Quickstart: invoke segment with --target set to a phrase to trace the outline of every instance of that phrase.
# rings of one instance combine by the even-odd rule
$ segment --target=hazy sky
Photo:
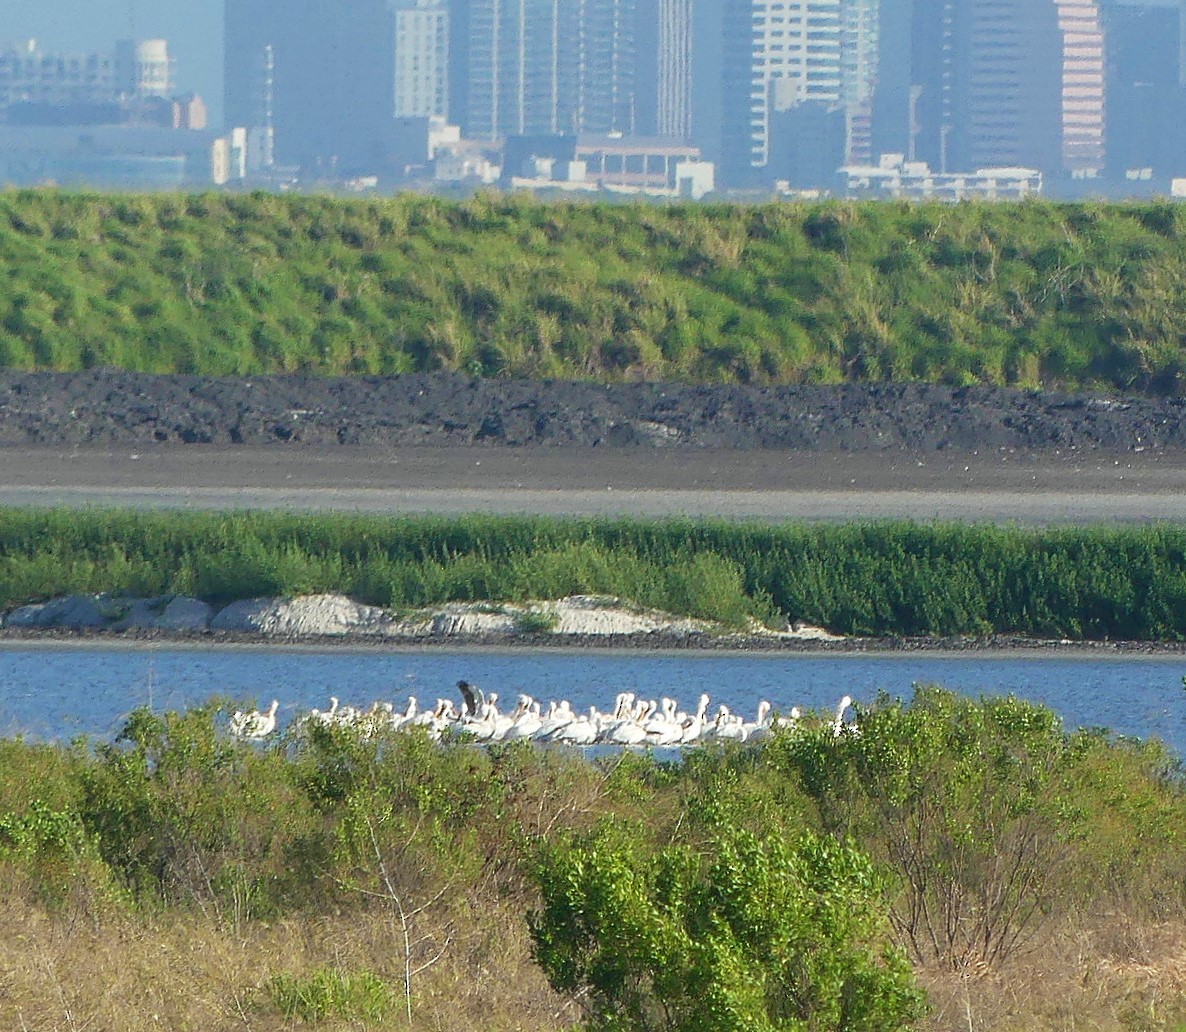
[[[222,0],[0,0],[0,42],[36,39],[43,50],[109,50],[118,38],[164,38],[169,42],[178,90],[199,92],[210,107],[212,125],[219,125],[222,117]]]

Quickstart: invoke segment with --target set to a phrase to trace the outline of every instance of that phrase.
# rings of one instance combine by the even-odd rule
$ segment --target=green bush
[[[1141,747],[1094,732],[1067,733],[1052,710],[1011,696],[973,700],[933,686],[918,686],[909,705],[884,695],[859,714],[859,734],[835,737],[830,726],[777,737],[767,750],[768,761],[812,797],[821,826],[835,835],[855,837],[896,878],[899,894],[890,914],[900,938],[918,963],[940,962],[960,971],[996,966],[1030,946],[1044,925],[1085,906],[1102,891],[1130,906],[1143,898],[1142,908],[1179,907],[1182,868],[1170,843],[1183,833],[1183,793],[1175,765],[1156,743]],[[1143,895],[1160,882],[1155,896]]]
[[[923,998],[903,957],[889,945],[882,893],[871,862],[855,848],[804,831],[795,841],[728,829],[717,834],[703,852],[673,846],[648,855],[614,828],[552,845],[543,851],[536,873],[543,903],[529,918],[537,958],[555,988],[587,998],[590,1029],[749,1032],[753,1030],[890,1030],[910,1027],[924,1012]]]

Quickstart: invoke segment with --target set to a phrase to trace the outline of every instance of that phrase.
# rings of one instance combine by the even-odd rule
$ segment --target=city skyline
[[[14,74],[29,76],[21,43],[32,38],[50,56],[109,53],[119,40],[166,40],[175,96],[195,92],[205,100],[211,129],[243,127],[253,140],[274,139],[278,164],[325,174],[392,173],[413,119],[446,118],[468,142],[588,134],[663,137],[695,145],[728,187],[765,187],[776,180],[827,188],[838,165],[867,168],[893,153],[943,174],[1005,167],[1038,169],[1053,178],[1186,176],[1186,96],[1180,15],[1186,0],[644,0],[217,0],[200,6],[180,0],[0,0]],[[54,124],[27,90],[8,125]]]
[[[222,59],[223,51],[223,13],[221,0],[203,3],[192,0],[0,0],[0,24],[5,28],[0,43],[16,43],[34,38],[44,52],[109,50],[121,38],[165,38],[175,62],[177,90],[198,93],[208,105],[212,124],[221,124],[223,116]]]

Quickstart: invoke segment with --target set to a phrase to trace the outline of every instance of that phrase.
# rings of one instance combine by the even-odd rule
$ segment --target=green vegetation
[[[299,1018],[306,1022],[318,1022],[332,1015],[373,1024],[387,1016],[394,1008],[394,997],[380,979],[368,972],[346,974],[334,969],[322,969],[300,979],[284,974],[273,976],[269,984],[270,995],[277,1008],[288,1018]]]
[[[590,992],[591,1028],[632,1032],[826,1029],[881,1032],[911,1026],[925,1011],[903,956],[888,943],[882,888],[867,857],[855,848],[805,831],[794,842],[725,826],[697,850],[682,845],[641,852],[612,826],[545,853],[538,873],[544,909],[531,918],[538,959],[558,990]]]
[[[542,202],[489,195],[459,203],[424,197],[352,202],[321,197],[82,195],[48,191],[11,191],[0,196],[0,366],[65,370],[110,366],[154,372],[388,374],[448,369],[489,376],[767,383],[890,379],[1174,392],[1186,368],[1186,221],[1175,204],[927,204],[857,203],[642,206]]]
[[[218,603],[244,598],[338,592],[364,602],[402,611],[452,601],[518,602],[579,594],[612,595],[634,604],[707,619],[738,629],[754,618],[774,625],[795,618],[839,633],[880,636],[1014,634],[1073,639],[1186,640],[1186,527],[1031,529],[884,522],[846,525],[770,525],[705,521],[571,520],[530,517],[390,517],[259,513],[223,514],[0,510],[0,611],[72,593],[109,593],[115,596],[193,595]],[[547,630],[548,612],[525,622],[525,630]]]
[[[908,703],[884,697],[859,713],[859,733],[834,737],[827,716],[810,717],[756,745],[705,745],[671,765],[631,751],[598,759],[521,742],[488,748],[431,741],[422,729],[364,736],[348,728],[313,725],[263,747],[233,741],[226,732],[227,702],[180,713],[135,712],[116,741],[56,746],[0,739],[0,962],[6,973],[0,1013],[6,1024],[49,1027],[56,1007],[67,1006],[78,1025],[103,1025],[111,986],[152,956],[141,993],[116,994],[123,1027],[150,1027],[162,1010],[170,1027],[280,1029],[298,1021],[327,1028],[599,1029],[728,1032],[951,1027],[950,1000],[959,999],[960,1027],[991,1028],[986,1003],[999,983],[1028,1007],[1026,1028],[1170,1028],[1186,1019],[1181,995],[1118,978],[1116,936],[1186,935],[1186,789],[1179,766],[1163,747],[1093,731],[1067,733],[1049,710],[1011,697],[976,701],[922,686]],[[204,962],[192,945],[179,965],[168,937],[174,927],[212,951],[243,943],[250,963],[226,961],[234,989],[213,991],[228,975],[214,969],[189,990],[186,969]],[[89,978],[56,981],[56,963]],[[1178,952],[1157,961],[1176,971]]]

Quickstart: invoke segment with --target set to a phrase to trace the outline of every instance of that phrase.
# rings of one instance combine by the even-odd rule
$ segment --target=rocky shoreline
[[[0,620],[0,643],[88,643],[250,645],[256,646],[382,648],[525,648],[778,653],[966,652],[975,653],[1040,652],[1058,654],[1186,655],[1186,642],[1058,640],[999,634],[980,637],[873,638],[835,635],[821,628],[728,630],[700,621],[622,606],[616,599],[586,596],[520,605],[487,603],[451,604],[398,617],[339,595],[304,596],[296,599],[251,599],[217,607],[193,598],[132,599],[105,595],[74,595],[15,609]]]

